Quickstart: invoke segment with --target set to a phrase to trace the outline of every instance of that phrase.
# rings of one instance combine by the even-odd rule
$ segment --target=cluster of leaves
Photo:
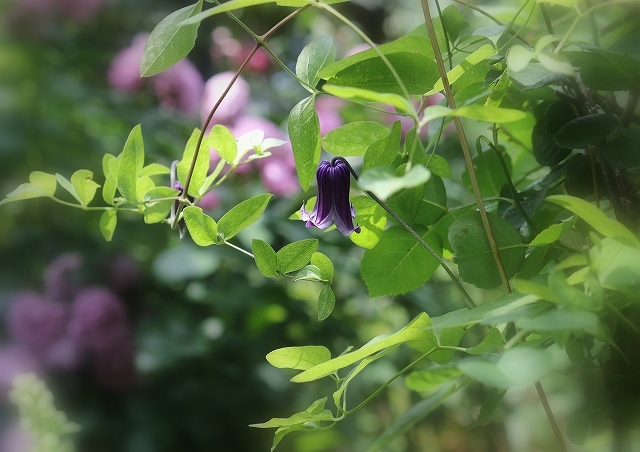
[[[552,370],[551,345],[563,348],[572,363],[567,372],[598,366],[608,373],[619,359],[627,361],[627,370],[612,380],[630,381],[637,369],[624,352],[640,331],[627,316],[637,310],[636,292],[640,283],[640,242],[636,236],[639,207],[635,169],[640,166],[636,108],[640,83],[640,50],[636,34],[615,40],[605,49],[594,43],[567,43],[578,21],[608,5],[606,1],[582,11],[575,2],[527,2],[510,21],[463,34],[470,24],[454,5],[399,39],[336,61],[333,40],[325,35],[309,43],[299,55],[294,75],[311,94],[291,109],[288,126],[299,181],[305,191],[311,186],[322,150],[339,157],[362,157],[363,165],[359,184],[366,194],[352,198],[362,232],[350,238],[365,250],[359,269],[371,297],[400,295],[416,289],[432,278],[444,256],[452,256],[461,280],[482,289],[504,288],[506,294],[488,302],[435,317],[422,313],[398,332],[373,338],[366,345],[333,358],[327,347],[290,347],[273,351],[266,357],[274,367],[301,370],[291,381],[302,383],[329,377],[336,382],[333,411],[325,407],[328,397],[316,401],[305,411],[254,426],[276,429],[273,448],[290,432],[330,427],[361,407],[395,379],[408,372],[405,384],[425,397],[395,421],[369,449],[380,450],[444,402],[453,393],[476,381],[492,388],[475,425],[487,423],[507,390],[536,383]],[[176,171],[186,194],[172,187],[156,187],[150,176],[169,173],[171,169],[153,164],[145,167],[140,128],[134,129],[119,157],[105,156],[103,198],[107,202],[101,226],[106,239],[111,237],[120,205],[132,205],[149,223],[164,221],[176,226],[183,218],[195,243],[202,246],[226,244],[240,231],[259,219],[271,195],[258,195],[229,210],[218,222],[193,205],[218,179],[226,162],[235,168],[250,148],[263,157],[271,144],[261,137],[236,139],[225,129],[217,125],[198,150],[199,131],[194,131]],[[317,239],[300,240],[275,251],[267,242],[255,239],[252,256],[263,276],[311,280],[324,284],[318,300],[318,319],[326,319],[336,304],[331,286],[335,265],[319,250]],[[202,0],[169,16],[151,33],[143,62],[143,74],[150,75],[172,66],[191,50],[201,19],[274,0],[233,0],[202,11]],[[445,181],[454,177],[448,161],[434,153],[445,126],[454,119],[464,148],[466,141],[459,118],[492,125],[476,127],[476,157],[467,154],[468,165],[459,181],[478,197],[476,204],[450,207]],[[331,95],[376,109],[391,109],[413,121],[414,128],[403,136],[399,121],[389,127],[370,121],[352,122],[321,136],[315,101],[320,95]],[[364,368],[405,344],[420,355],[362,403],[349,410],[346,399],[347,386]],[[4,201],[54,195],[57,181],[86,209],[97,188],[88,170],[79,170],[70,180],[37,172]],[[548,19],[545,3],[576,17],[562,36],[555,36],[547,19],[548,33],[529,46],[516,27],[521,12],[530,3]],[[313,5],[351,27],[371,44],[355,25],[330,6],[333,1],[277,0],[279,6],[305,8]],[[460,346],[470,326],[483,327],[482,340],[471,346]],[[208,176],[209,145],[219,152],[222,163]],[[445,89],[448,105],[426,106],[426,98]],[[419,136],[430,123],[439,129],[425,145]],[[572,440],[583,443],[587,428],[571,428]],[[431,363],[421,370],[412,369],[426,359]],[[444,71],[441,53],[449,60],[449,71]],[[622,108],[617,103],[622,94],[628,103]],[[610,205],[617,220],[604,213]],[[257,37],[258,45],[266,45],[265,37]],[[516,37],[525,44],[512,45]]]

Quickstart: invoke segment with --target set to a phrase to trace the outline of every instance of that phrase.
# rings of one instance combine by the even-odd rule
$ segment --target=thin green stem
[[[64,205],[70,207],[77,208],[86,211],[104,211],[113,209],[115,208],[110,206],[108,207],[93,207],[83,206],[83,205],[65,201],[54,197],[50,197],[50,199],[59,204]],[[126,211],[139,212],[139,209],[123,208],[117,208],[118,211]]]
[[[253,259],[254,259],[254,255],[251,253],[229,242],[225,240],[222,243],[252,258]]]
[[[439,349],[435,348],[423,354],[419,357],[406,366],[398,372],[374,392],[354,408],[350,410],[345,410],[345,415],[351,414],[357,411],[364,406],[386,388],[390,384],[398,378],[409,370],[419,362],[433,353]]]
[[[472,5],[469,0],[466,1],[462,0],[452,0],[455,2],[463,5],[468,8],[478,12],[491,20],[495,23],[500,26],[507,26],[509,29],[507,32],[513,35],[522,42],[526,45],[530,45],[528,41],[518,35],[516,35],[514,31],[510,29],[510,23],[506,25],[501,21],[477,6]]]
[[[547,30],[548,33],[552,35],[555,34],[554,29],[549,16],[545,4],[541,2],[539,5]]]
[[[535,4],[531,9],[530,13],[522,27],[517,31],[515,31],[512,37],[504,44],[498,49],[498,53],[499,52],[508,46],[512,42],[514,38],[518,37],[523,30],[525,29],[533,14],[535,8]],[[511,23],[515,23],[515,19],[519,16],[529,2],[531,0],[527,0],[521,7],[517,12],[513,19],[512,19]]]
[[[505,269],[493,234],[489,222],[487,213],[481,195],[469,147],[461,121],[458,116],[454,116],[453,118],[458,134],[472,185],[478,206],[478,208],[485,231],[505,292],[510,293],[511,289]],[[422,4],[425,20],[432,46],[435,50],[435,56],[437,65],[439,70],[448,104],[451,109],[455,109],[456,105],[451,88],[449,84],[447,73],[441,54],[437,50],[439,48],[427,0],[422,0]]]
[[[403,227],[431,254],[448,274],[466,300],[470,308],[475,308],[476,304],[462,285],[451,269],[447,266],[443,259],[437,254],[433,248],[426,243],[422,237],[401,218],[384,202],[371,192],[365,190],[365,193],[377,203],[399,223]],[[335,157],[333,161],[341,160],[349,169],[354,178],[358,180],[359,176],[347,161],[341,157]]]

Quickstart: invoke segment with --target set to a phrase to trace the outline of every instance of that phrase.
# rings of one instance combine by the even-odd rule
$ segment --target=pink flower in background
[[[330,131],[342,126],[344,122],[338,111],[347,103],[344,100],[330,96],[322,96],[316,99],[315,106],[319,121],[321,135],[324,135]]]
[[[55,342],[42,353],[39,354],[40,361],[46,369],[56,371],[72,371],[78,368],[82,362],[84,357],[84,350],[74,341],[68,337],[63,337]]]
[[[21,374],[32,372],[38,373],[40,370],[37,360],[26,348],[16,345],[0,348],[0,397],[5,397],[7,392],[11,389],[13,379],[17,376]]]
[[[348,57],[361,52],[368,50],[372,48],[368,43],[364,42],[365,43],[361,43],[354,46],[345,53],[344,58]]]
[[[49,264],[45,269],[43,274],[45,293],[49,298],[56,300],[70,300],[76,293],[78,289],[77,285],[73,283],[70,277],[71,272],[81,267],[82,263],[82,259],[80,255],[76,253],[66,253],[61,255]]]
[[[118,53],[112,61],[107,76],[108,82],[112,87],[122,91],[134,91],[140,88],[142,84],[142,80],[140,74],[140,64],[144,51],[145,46],[149,33],[140,33],[135,36],[131,45]]]
[[[279,159],[271,159],[269,158],[261,169],[261,180],[266,189],[277,196],[284,197],[288,197],[297,193],[300,189],[297,177],[296,178],[295,167],[292,167],[285,162]]]
[[[14,423],[5,428],[2,432],[0,438],[0,452],[28,452],[32,451],[35,444],[33,437],[18,423]]]
[[[100,10],[105,2],[105,0],[52,0],[55,10],[61,15],[80,22],[85,22],[93,18]]]
[[[209,124],[209,128],[216,124],[230,125],[244,113],[249,103],[250,97],[250,85],[240,76],[231,88],[227,95],[221,103]],[[219,100],[235,73],[229,71],[220,73],[213,76],[205,84],[201,107],[201,121],[203,125],[217,101]]]
[[[167,70],[160,73],[153,77],[151,82],[160,101],[161,106],[166,109],[171,110],[175,109],[188,114],[193,114],[197,112],[203,92],[204,82],[199,72],[193,64],[188,59],[183,59]]]
[[[204,195],[197,204],[197,206],[205,210],[213,210],[218,207],[221,203],[221,198],[219,194],[214,190],[212,190]]]
[[[125,306],[117,296],[107,289],[103,288],[89,288],[82,291],[75,299],[72,307],[71,318],[68,328],[69,335],[81,345],[92,351],[98,351],[108,349],[129,339],[132,333],[127,317]]]
[[[217,61],[225,59],[235,68],[239,68],[253,48],[255,43],[242,43],[234,38],[230,30],[226,27],[216,27],[211,34],[212,41],[211,54],[212,60]],[[267,71],[271,66],[270,56],[263,48],[259,48],[247,64],[246,69],[250,71],[259,73]]]
[[[60,303],[54,302],[35,292],[22,292],[15,296],[12,303],[7,316],[8,328],[12,338],[35,350],[42,350],[64,334],[67,315],[67,308]]]

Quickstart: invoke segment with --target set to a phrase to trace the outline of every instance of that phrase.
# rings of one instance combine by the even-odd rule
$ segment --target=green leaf
[[[432,60],[435,56],[428,37],[419,34],[411,33],[400,38],[392,42],[378,46],[377,50],[381,52],[388,57],[395,53],[415,53],[426,59]],[[320,78],[328,80],[335,76],[342,71],[367,60],[374,59],[381,60],[376,49],[369,49],[357,53],[332,64],[326,67],[318,74]],[[384,70],[388,72],[386,65]]]
[[[141,201],[144,200],[146,194],[151,190],[155,188],[155,184],[149,175],[144,177],[140,177],[137,182],[136,189],[136,195],[137,199]]]
[[[117,185],[120,192],[128,203],[134,205],[138,205],[137,190],[137,181],[144,164],[144,144],[140,125],[136,125],[131,131],[127,139],[122,153],[119,157],[119,161],[117,177]]]
[[[160,164],[156,163],[152,163],[144,167],[143,167],[139,175],[141,177],[147,177],[151,176],[160,175],[170,174],[170,168]]]
[[[218,236],[218,226],[213,218],[203,213],[201,208],[193,206],[188,206],[183,211],[183,216],[190,234],[194,242],[200,246],[208,246],[220,243]]]
[[[503,398],[506,393],[506,390],[499,390],[495,388],[491,388],[484,401],[481,408],[477,418],[474,423],[470,428],[471,429],[479,427],[488,423],[495,412],[499,406]]]
[[[390,166],[399,153],[400,152],[401,130],[401,121],[395,121],[387,136],[381,138],[376,141],[372,142],[366,150],[364,157],[363,170],[365,171],[374,167],[381,166]]]
[[[335,56],[336,52],[332,36],[324,35],[315,39],[304,47],[297,60],[296,67],[296,75],[310,86],[315,88],[320,79],[318,73],[325,67],[331,64],[335,61]]]
[[[571,149],[563,148],[557,145],[553,139],[553,135],[548,131],[545,122],[541,118],[535,125],[532,130],[532,134],[531,138],[532,144],[532,151],[537,162],[545,166],[555,166],[567,157],[571,153]],[[551,109],[551,105],[547,110]]]
[[[105,210],[101,216],[99,226],[100,226],[100,230],[104,238],[107,242],[111,241],[117,225],[117,213],[115,209],[109,209]]]
[[[355,244],[364,248],[371,249],[377,244],[385,228],[387,218],[385,210],[378,204],[369,197],[365,195],[351,197],[351,201],[356,212],[355,223],[359,225],[361,229],[360,234],[350,234],[349,239]]]
[[[566,75],[550,71],[539,63],[530,63],[522,70],[516,72],[509,70],[508,74],[512,81],[523,91],[532,90],[553,84],[568,78]]]
[[[562,74],[571,77],[575,77],[575,72],[573,66],[569,60],[563,55],[550,52],[537,52],[536,56],[541,65],[550,71],[554,73]]]
[[[55,175],[58,182],[61,186],[77,200],[79,204],[82,204],[82,200],[78,194],[75,188],[71,182],[59,173],[56,173]]]
[[[70,179],[71,182],[75,189],[81,204],[85,206],[89,204],[94,197],[97,188],[101,186],[92,180],[93,174],[91,171],[82,169],[74,172]]]
[[[626,288],[635,293],[633,288],[637,285],[640,279],[640,250],[636,247],[630,247],[616,239],[608,238],[604,238],[601,242],[591,249],[590,253],[591,263],[591,270],[596,273],[599,282],[602,287],[620,291]]]
[[[311,257],[311,264],[315,266],[320,270],[321,278],[326,281],[330,283],[332,282],[334,274],[334,266],[330,258],[322,253],[318,252],[314,252]]]
[[[228,128],[220,124],[216,124],[211,130],[208,136],[208,143],[210,147],[214,148],[220,157],[230,163],[239,163],[235,162],[237,154],[237,144],[233,135]]]
[[[34,171],[30,173],[29,180],[31,185],[41,191],[44,196],[53,197],[55,193],[57,186],[57,180],[55,175],[42,172],[38,171]]]
[[[448,179],[452,177],[452,171],[446,159],[438,155],[433,154],[429,156],[425,156],[422,160],[422,162],[432,173],[432,175],[435,175],[443,179]]]
[[[498,156],[492,151],[486,151],[473,159],[473,164],[482,197],[499,196],[503,186],[507,181],[507,176],[504,172]],[[462,182],[472,194],[473,189],[468,171],[466,168],[462,175]],[[504,153],[503,158],[510,174],[511,172],[511,162],[508,154]]]
[[[581,412],[568,419],[566,430],[567,436],[572,443],[582,446],[586,443],[588,437],[590,421],[589,413]]]
[[[444,23],[444,27],[451,42],[455,42],[461,32],[469,27],[469,23],[464,18],[464,17],[454,5],[449,5],[443,11],[442,9],[441,19]]]
[[[530,331],[560,331],[573,330],[579,332],[585,332],[601,338],[606,336],[603,326],[595,313],[580,310],[558,309],[554,309],[533,317],[525,317],[517,319],[515,323],[519,328]]]
[[[413,112],[414,108],[412,104],[403,97],[397,94],[389,93],[381,93],[365,89],[353,87],[345,87],[326,84],[322,88],[325,92],[344,99],[353,100],[360,102],[378,102],[390,105],[403,112]]]
[[[371,192],[384,201],[393,194],[403,189],[421,185],[428,181],[431,176],[431,172],[419,164],[413,166],[410,171],[397,177],[392,167],[378,167],[372,168],[364,172],[359,179],[358,183],[362,189]]]
[[[263,276],[268,277],[273,277],[277,276],[276,254],[272,247],[265,241],[258,239],[252,239],[252,251],[256,265]]]
[[[388,202],[389,205],[401,218],[409,223],[418,223],[426,226],[430,226],[436,223],[443,215],[447,213],[447,203],[446,190],[441,178],[432,174],[432,176],[426,184],[413,188],[407,189],[393,195]]]
[[[351,365],[380,351],[409,341],[426,339],[427,335],[421,328],[424,323],[423,318],[427,314],[423,313],[403,328],[394,334],[378,336],[370,341],[359,349],[342,355],[307,369],[303,372],[295,376],[290,381],[300,383],[312,381],[325,377],[338,370]]]
[[[575,214],[587,223],[595,230],[601,234],[608,237],[620,237],[628,240],[640,248],[640,240],[622,224],[607,217],[605,213],[588,202],[575,197],[564,195],[551,195],[544,200],[561,206]]]
[[[300,269],[310,262],[312,256],[318,249],[318,239],[306,239],[300,241],[294,242],[285,246],[279,250],[276,254],[277,259],[276,266],[278,272],[283,275]]]
[[[425,123],[441,117],[459,116],[483,122],[505,123],[516,122],[524,119],[528,116],[523,111],[499,107],[480,105],[472,105],[451,109],[447,107],[438,105],[425,108],[421,122]]]
[[[251,427],[262,428],[287,427],[301,424],[336,421],[335,420],[330,410],[322,410],[327,399],[325,396],[324,398],[316,401],[305,411],[295,414],[288,418],[274,418],[264,423],[250,425]]]
[[[306,265],[296,273],[293,278],[293,282],[301,280],[320,282],[327,282],[322,276],[320,269],[314,265],[310,264]]]
[[[276,4],[279,6],[300,7],[310,4],[318,3],[314,0],[276,0]],[[320,3],[330,4],[339,3],[345,2],[350,0],[321,0]]]
[[[492,351],[496,349],[500,349],[504,344],[501,333],[497,328],[491,328],[487,334],[479,344],[475,346],[471,347],[467,349],[467,353],[473,355],[480,355]]]
[[[263,194],[241,202],[230,210],[222,217],[218,223],[218,234],[222,240],[228,240],[234,236],[243,229],[249,226],[259,219],[265,210],[270,199],[274,195],[270,194]]]
[[[318,321],[325,320],[331,313],[334,309],[336,300],[335,295],[329,285],[325,285],[322,289],[319,295],[318,300]]]
[[[550,371],[553,363],[552,355],[543,350],[525,346],[519,346],[503,353],[495,363],[487,359],[472,358],[460,361],[457,368],[470,377],[488,386],[503,389],[526,386],[530,385],[538,381]]]
[[[118,172],[120,160],[111,154],[106,154],[103,158],[103,170],[105,174],[105,182],[102,191],[102,195],[103,199],[107,204],[114,205],[114,199],[118,183]]]
[[[203,1],[199,0],[196,4],[185,7],[172,13],[161,21],[154,29],[148,38],[140,64],[140,74],[145,77],[157,74],[169,68],[188,55],[194,46],[200,22],[186,25],[182,24],[184,20],[202,12]]]
[[[44,197],[45,195],[39,188],[29,183],[25,183],[20,185],[13,191],[6,195],[6,198],[0,201],[0,205],[5,204],[11,202],[35,198]]]
[[[474,66],[486,60],[487,58],[496,54],[496,52],[492,45],[486,44],[481,47],[472,53],[447,73],[447,77],[450,85],[454,83],[468,70]],[[424,95],[432,95],[443,90],[444,88],[443,83],[441,78],[439,78],[431,90]]]
[[[230,0],[219,5],[194,15],[183,21],[180,25],[198,24],[203,20],[214,15],[256,5],[271,3],[275,3],[275,0]]]
[[[391,425],[369,448],[367,452],[376,452],[388,446],[391,442],[414,426],[418,422],[436,409],[452,394],[459,388],[452,382],[435,393],[417,403],[397,418]]]
[[[386,295],[396,295],[408,292],[421,286],[431,277],[439,265],[437,260],[408,232],[402,226],[396,225],[384,231],[377,245],[373,248],[365,252],[361,262],[361,273],[371,297],[376,297]],[[442,253],[441,245],[438,235],[421,227],[416,227],[415,230],[436,253]]]
[[[535,58],[535,52],[526,48],[521,45],[515,45],[509,49],[506,59],[507,65],[511,73],[516,73],[521,71],[525,69],[532,59]]]
[[[390,136],[390,130],[377,122],[369,121],[357,121],[339,127],[327,133],[322,139],[321,144],[325,151],[338,156],[363,156],[369,147],[375,142]]]
[[[275,350],[267,354],[266,359],[272,366],[279,368],[284,368],[302,370],[306,370],[325,362],[331,360],[331,353],[326,347],[320,346],[302,346],[300,347],[288,347]]]
[[[320,130],[318,116],[314,106],[314,96],[310,96],[297,104],[292,110],[289,116],[288,127],[289,134],[296,165],[296,169],[302,190],[307,191],[315,175],[319,161],[321,149],[320,144]]]
[[[190,183],[188,189],[188,196],[198,197],[204,195],[201,192],[204,186],[210,163],[210,147],[204,139],[200,147]],[[186,144],[182,158],[177,167],[178,178],[183,187],[185,187],[188,173],[195,154],[197,142],[201,131],[197,128],[195,128]]]
[[[588,145],[593,144],[609,135],[612,131],[618,127],[618,120],[616,116],[611,114],[591,114],[574,119],[562,126],[553,136],[555,143],[562,147],[572,149],[578,149],[586,147]]]
[[[604,151],[604,155],[607,161],[613,166],[617,168],[635,168],[640,167],[640,129],[625,129],[624,135],[607,143]]]
[[[555,242],[567,232],[572,229],[577,220],[576,216],[571,218],[560,223],[551,225],[539,233],[529,244],[529,246],[538,247],[551,244]]]
[[[145,223],[150,224],[158,223],[164,220],[168,216],[175,201],[169,199],[167,200],[163,198],[177,197],[179,193],[178,190],[167,187],[156,187],[146,192],[143,198],[144,202],[144,219]],[[153,201],[157,199],[163,199],[160,201]]]
[[[458,266],[461,279],[478,287],[486,289],[497,287],[502,283],[480,216],[479,212],[471,212],[455,220],[450,227],[448,237],[455,253],[454,261]],[[489,222],[508,278],[514,277],[524,260],[526,248],[522,243],[522,239],[516,229],[505,220],[492,213],[488,213]]]
[[[448,367],[434,366],[425,370],[415,371],[408,375],[405,380],[405,385],[410,389],[416,391],[430,391],[439,386],[458,377],[462,374],[456,367]]]

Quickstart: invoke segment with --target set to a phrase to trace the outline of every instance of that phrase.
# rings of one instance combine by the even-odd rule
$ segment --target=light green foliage
[[[277,260],[276,263],[277,272],[283,275],[300,269],[310,262],[312,256],[318,249],[318,239],[306,239],[291,243],[285,246],[276,253]]]
[[[266,208],[269,201],[272,196],[271,194],[262,194],[244,201],[235,206],[224,215],[218,222],[218,233],[221,240],[228,240],[234,236],[243,229],[249,226],[259,219]]]
[[[183,211],[184,219],[187,225],[190,235],[195,243],[200,246],[207,246],[220,243],[218,236],[218,224],[212,218],[205,214],[203,212],[201,208],[193,206],[188,206]]]
[[[70,435],[79,431],[79,426],[69,421],[64,413],[56,409],[53,403],[53,396],[43,381],[33,374],[24,374],[16,377],[13,382],[13,388],[9,394],[9,398],[18,408],[21,419],[21,424],[33,439],[33,444],[30,449],[31,452],[73,452],[75,448]]]
[[[507,176],[504,172],[499,159],[493,151],[486,151],[473,159],[473,163],[481,195],[484,197],[497,196],[500,194],[503,185],[507,183]],[[468,171],[462,173],[462,181],[469,191],[473,193],[473,190]],[[511,172],[511,163],[508,154],[504,154],[503,158],[510,174]]]
[[[205,183],[210,163],[210,153],[209,146],[204,139],[199,149],[188,190],[190,196],[198,197],[204,195],[203,190],[206,190]],[[195,128],[187,142],[181,161],[177,164],[178,178],[183,187],[186,187],[186,180],[196,151],[196,147],[200,133],[200,129]]]
[[[384,230],[387,219],[387,215],[383,208],[369,197],[361,195],[352,197],[351,201],[356,211],[355,223],[359,225],[361,229],[360,234],[350,234],[349,238],[356,245],[369,249],[374,247],[378,242]]]
[[[236,140],[228,128],[220,124],[215,124],[209,133],[208,138],[208,145],[212,147],[218,154],[221,158],[231,163],[237,163],[236,158],[238,153]]]
[[[268,243],[259,239],[253,239],[252,244],[252,250],[256,264],[260,272],[266,277],[273,277],[277,276],[277,258],[276,253]]]
[[[468,348],[467,351],[468,354],[476,355],[480,355],[503,347],[504,343],[501,332],[496,328],[491,328],[480,343],[473,347]]]
[[[325,67],[331,64],[335,61],[335,55],[336,51],[332,36],[324,35],[315,39],[304,47],[297,60],[296,67],[296,74],[300,79],[314,89],[320,79],[318,73]]]
[[[114,199],[118,184],[118,172],[120,160],[111,154],[105,154],[102,161],[103,172],[105,177],[105,182],[103,186],[102,193],[103,200],[108,204],[114,205]]]
[[[199,23],[183,25],[182,22],[202,11],[203,0],[199,0],[195,4],[182,8],[163,19],[154,29],[148,38],[140,65],[140,74],[145,77],[152,76],[169,68],[185,57],[195,45]]]
[[[361,274],[371,297],[402,294],[417,288],[426,282],[433,274],[439,265],[436,259],[424,248],[417,242],[413,236],[400,226],[393,226],[383,232],[378,243],[372,249],[365,251],[361,264]],[[423,228],[416,228],[416,231],[423,239],[436,253],[440,253],[442,249],[439,237],[434,233]]]
[[[445,367],[436,365],[427,369],[413,372],[406,377],[405,382],[407,387],[415,391],[430,391],[455,378],[462,374],[456,367]]]
[[[35,171],[30,174],[29,179],[31,185],[39,190],[46,196],[52,197],[55,193],[57,185],[57,180],[55,175],[49,174],[39,171]]]
[[[447,78],[451,86],[467,71],[474,66],[484,61],[489,57],[495,55],[495,49],[490,45],[484,45],[472,53],[451,70],[447,72]],[[439,78],[431,90],[424,95],[431,95],[441,91],[444,89],[442,79]]]
[[[416,223],[426,226],[430,226],[436,224],[441,217],[447,213],[447,201],[446,190],[443,181],[439,177],[432,174],[431,178],[424,184],[416,187],[403,190],[393,195],[389,200],[389,204],[394,211],[402,218],[411,224]]]
[[[321,144],[323,149],[332,154],[339,156],[363,156],[370,146],[375,142],[389,136],[390,130],[377,122],[369,121],[355,121],[339,127],[327,133],[322,139]]]
[[[371,143],[366,150],[364,155],[363,171],[379,166],[390,166],[400,151],[401,131],[401,125],[400,121],[395,121],[391,129],[387,135]]]
[[[331,359],[331,353],[326,347],[320,346],[303,346],[301,347],[288,347],[275,350],[269,353],[266,357],[267,361],[273,366],[279,368],[284,368],[300,370],[306,370],[317,365],[325,362]]]
[[[378,167],[372,168],[364,172],[357,182],[363,190],[370,191],[383,201],[387,200],[390,196],[401,190],[422,185],[430,179],[431,175],[430,171],[421,165],[414,165],[408,172],[404,173],[400,169],[400,175],[390,167]]]
[[[501,282],[488,240],[478,212],[471,212],[457,219],[451,224],[448,236],[455,253],[454,261],[458,266],[461,279],[480,288],[491,288],[499,286]],[[525,257],[525,250],[520,235],[507,221],[489,212],[488,217],[503,264],[508,278],[514,277],[523,262]]]
[[[333,310],[335,306],[336,300],[335,295],[329,285],[325,285],[321,290],[318,300],[318,321],[326,320]]]
[[[141,126],[137,125],[131,131],[125,143],[123,151],[119,158],[117,185],[118,189],[126,201],[130,204],[138,205],[137,190],[137,184],[139,176],[144,164],[144,147]],[[60,179],[59,182],[64,186]]]
[[[413,105],[403,97],[397,94],[387,93],[381,93],[366,89],[351,87],[346,87],[326,84],[322,88],[325,92],[340,98],[362,102],[377,102],[390,105],[397,109],[399,111],[406,113],[414,113]]]
[[[499,406],[506,392],[505,390],[499,390],[492,387],[483,403],[479,414],[476,420],[470,428],[475,428],[479,427],[488,423],[496,410]]]
[[[99,225],[101,233],[106,241],[109,242],[111,241],[117,225],[117,211],[114,209],[108,209],[110,210],[105,210],[101,216]]]
[[[168,187],[157,187],[147,190],[143,197],[145,203],[144,216],[145,223],[150,224],[158,223],[164,220],[169,215],[171,208],[175,201],[167,198],[177,197],[179,193],[178,190]]]
[[[334,274],[334,267],[333,263],[325,254],[318,252],[314,252],[311,257],[311,264],[318,268],[320,272],[321,278],[331,284]]]
[[[74,188],[79,200],[82,205],[88,205],[94,197],[97,189],[100,185],[93,181],[93,173],[88,170],[78,170],[73,173],[70,180]]]
[[[297,104],[292,110],[289,116],[288,129],[296,165],[296,170],[302,189],[307,191],[315,175],[316,170],[320,157],[320,130],[318,116],[314,106],[314,96],[310,96]]]

